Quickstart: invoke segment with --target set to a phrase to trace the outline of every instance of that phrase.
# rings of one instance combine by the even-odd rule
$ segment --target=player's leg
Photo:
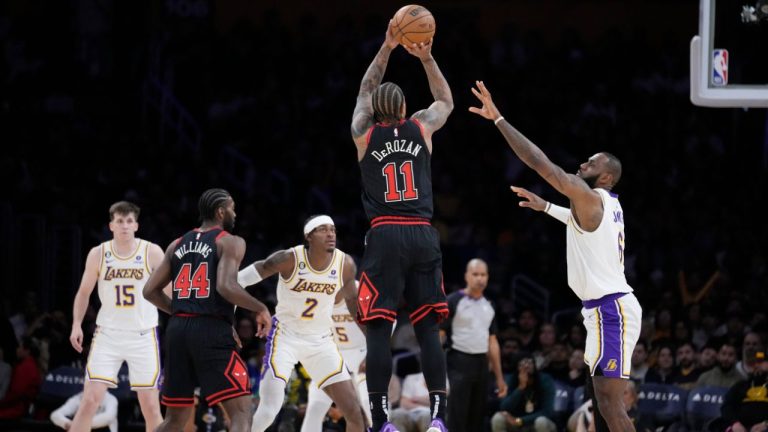
[[[445,356],[439,334],[439,321],[448,316],[448,309],[442,281],[442,257],[439,245],[439,235],[436,229],[430,226],[417,226],[410,229],[409,254],[412,260],[412,265],[406,277],[404,296],[411,312],[409,316],[421,350],[421,359],[422,369],[430,396],[430,409],[433,419],[428,432],[446,431],[445,418],[447,397],[446,386],[447,377]]]
[[[367,244],[362,262],[358,300],[358,319],[366,325],[366,339],[367,353],[366,358],[367,384],[370,403],[373,432],[379,432],[388,419],[388,391],[392,370],[392,357],[390,343],[393,325],[397,315],[396,311],[405,285],[404,272],[398,251],[401,247],[402,227],[394,225],[386,225],[370,229],[367,238]]]
[[[78,432],[90,431],[93,417],[101,403],[108,388],[107,384],[97,381],[92,381],[86,380],[84,386],[82,401],[72,421],[69,431]]]
[[[159,426],[155,430],[155,432],[176,432],[184,430],[184,427],[188,422],[194,411],[194,406],[181,406],[177,407],[171,406],[166,407],[165,417]]]
[[[151,432],[155,430],[163,420],[160,407],[159,396],[159,390],[155,388],[151,389],[138,390],[137,395],[140,408],[144,419],[147,432]]]
[[[281,331],[281,325],[277,319],[273,318],[272,327],[266,341],[259,391],[260,402],[253,416],[252,427],[252,432],[263,432],[273,423],[283,404],[286,386],[295,365],[299,361],[295,353],[303,348],[299,341],[292,340],[290,336]]]
[[[160,372],[160,352],[156,329],[151,329],[141,332],[131,333],[125,337],[124,344],[126,351],[126,361],[128,365],[131,387],[137,394],[140,407],[145,423],[147,432],[154,431],[163,420],[161,413],[158,388]]]
[[[308,396],[308,400],[304,417],[301,428],[301,432],[321,432],[323,421],[327,413],[333,402],[331,398],[322,390],[318,388],[315,381],[309,383]]]
[[[367,426],[363,410],[359,403],[356,390],[353,382],[350,378],[346,380],[327,385],[323,389],[334,401],[343,414],[346,421],[346,430],[352,432],[361,432],[365,431]]]
[[[94,334],[86,366],[86,375],[82,401],[70,427],[71,432],[91,431],[91,421],[102,401],[107,388],[117,388],[117,376],[123,360],[120,344],[120,337],[115,335],[108,329],[98,328]]]
[[[221,401],[221,403],[230,420],[230,425],[228,430],[231,432],[250,432],[252,427],[251,422],[251,395],[245,395]]]
[[[174,316],[169,319],[165,334],[166,343],[165,362],[163,387],[161,402],[166,408],[165,417],[156,430],[160,432],[171,431],[175,432],[182,430],[189,421],[194,412],[194,404],[195,388],[197,380],[193,364],[193,356],[187,344],[187,334],[194,335],[195,329],[190,327],[192,321],[198,318],[183,318]],[[198,348],[196,343],[191,348]]]
[[[584,324],[587,329],[587,338],[585,352],[585,360],[590,367],[594,391],[593,400],[597,417],[595,423],[597,431],[635,431],[634,427],[626,412],[626,408],[623,403],[623,395],[630,372],[631,362],[631,355],[639,335],[642,310],[633,294],[628,294],[615,298],[606,297],[596,306],[582,311],[585,318]],[[605,420],[604,424],[600,421],[599,417]]]

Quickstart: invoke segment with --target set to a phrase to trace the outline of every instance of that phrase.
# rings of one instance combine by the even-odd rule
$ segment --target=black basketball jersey
[[[406,119],[391,125],[375,124],[369,132],[366,153],[360,163],[363,188],[362,201],[369,220],[379,216],[411,216],[431,219],[433,212],[433,199],[431,173],[431,156],[422,133],[421,126],[416,119]]]
[[[216,243],[217,239],[230,233],[218,228],[205,231],[197,229],[188,232],[176,242],[171,260],[172,272],[172,310],[173,314],[182,313],[217,316],[233,322],[234,316],[234,306],[223,298],[216,290],[217,280],[217,270],[219,259]]]

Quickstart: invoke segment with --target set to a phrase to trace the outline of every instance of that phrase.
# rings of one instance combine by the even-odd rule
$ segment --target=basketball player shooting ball
[[[624,250],[625,242],[623,213],[617,194],[610,192],[621,177],[621,162],[608,152],[597,153],[580,165],[576,174],[569,174],[555,164],[535,145],[505,120],[493,102],[491,94],[482,81],[476,81],[476,87],[471,90],[483,105],[479,108],[470,106],[469,111],[493,121],[517,156],[551,185],[570,200],[570,209],[551,204],[523,188],[512,186],[512,190],[525,200],[518,205],[539,211],[543,211],[567,225],[567,262],[569,286],[582,301],[584,321],[587,332],[585,360],[590,369],[594,388],[593,403],[602,416],[595,416],[596,431],[636,431],[627,415],[622,398],[630,372],[631,356],[639,336],[642,310],[624,276]]]
[[[391,20],[384,43],[363,77],[352,120],[351,131],[357,151],[363,186],[362,202],[372,226],[366,236],[358,300],[358,319],[367,324],[367,379],[373,427],[373,432],[396,432],[397,428],[388,421],[387,391],[392,371],[390,339],[400,299],[405,298],[415,333],[421,349],[421,363],[428,389],[432,419],[428,432],[445,432],[444,415],[446,403],[446,364],[438,333],[438,323],[449,314],[442,284],[442,259],[438,232],[430,223],[433,212],[431,171],[432,135],[444,125],[454,105],[449,86],[431,53],[432,42],[404,45],[409,53],[421,60],[435,101],[428,107],[406,118],[406,101],[401,88],[392,82],[381,83],[391,51],[399,45],[394,32],[395,26]],[[423,8],[410,6],[416,14],[429,13]]]

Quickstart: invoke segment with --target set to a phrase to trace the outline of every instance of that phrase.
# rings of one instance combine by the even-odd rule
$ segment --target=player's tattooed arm
[[[424,128],[428,138],[436,131],[444,125],[454,106],[451,89],[448,83],[431,54],[431,42],[428,44],[413,45],[412,47],[407,48],[410,53],[421,59],[424,68],[427,76],[431,92],[435,101],[427,109],[419,111],[412,116],[421,122]],[[426,54],[422,53],[426,50]]]
[[[380,85],[388,64],[389,57],[392,51],[397,45],[392,28],[392,21],[390,21],[383,44],[365,73],[361,83],[356,105],[353,112],[351,130],[353,139],[361,138],[374,123],[373,114],[373,109],[371,99],[372,92]]]
[[[294,270],[296,263],[295,255],[292,248],[275,252],[263,260],[258,261],[253,264],[263,280],[279,272],[285,279],[290,278]]]

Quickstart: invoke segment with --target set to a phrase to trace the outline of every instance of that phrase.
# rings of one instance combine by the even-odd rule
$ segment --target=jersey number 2
[[[413,169],[413,162],[409,160],[403,162],[399,168],[399,172],[403,175],[405,189],[401,191],[398,188],[396,166],[395,162],[388,163],[383,167],[382,171],[387,183],[387,190],[385,194],[385,202],[394,202],[412,200],[418,199],[418,190],[416,190]]]
[[[191,264],[187,263],[183,264],[173,284],[173,289],[178,292],[178,299],[184,299],[190,298],[191,290],[195,290],[195,298],[208,298],[210,293],[209,289],[210,281],[208,275],[208,262],[201,262],[196,269],[193,275],[190,278],[191,270]]]

